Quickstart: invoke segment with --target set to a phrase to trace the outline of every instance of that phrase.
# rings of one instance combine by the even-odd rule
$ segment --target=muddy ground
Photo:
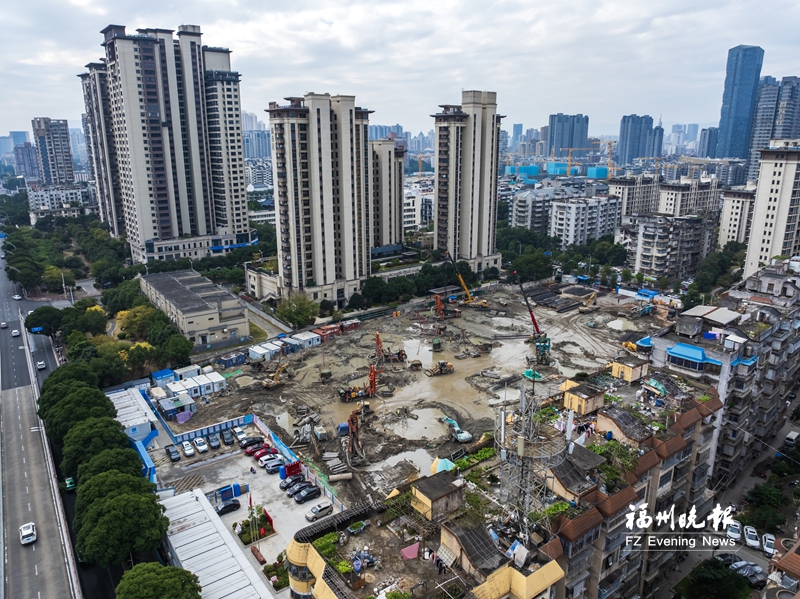
[[[421,333],[416,311],[399,318],[384,318],[366,322],[361,329],[284,358],[289,362],[289,377],[282,386],[267,391],[260,382],[268,376],[248,366],[237,367],[243,372],[228,379],[229,391],[200,406],[197,414],[182,427],[190,430],[254,410],[291,444],[296,419],[305,409],[318,413],[332,440],[298,449],[327,472],[319,457],[321,451],[339,451],[339,440],[334,438],[337,423],[344,423],[357,404],[341,402],[336,389],[354,385],[366,385],[369,364],[375,363],[376,331],[380,333],[384,349],[404,349],[409,359],[422,361],[423,371],[412,371],[403,363],[380,363],[379,395],[369,400],[375,414],[364,423],[362,437],[367,460],[356,468],[358,484],[337,484],[352,489],[343,495],[363,498],[363,492],[380,493],[407,479],[426,474],[434,457],[447,457],[460,446],[449,438],[449,426],[439,421],[444,415],[453,419],[477,440],[483,431],[493,431],[497,404],[518,400],[523,383],[529,391],[533,383],[520,375],[527,369],[532,347],[524,340],[533,331],[530,317],[519,293],[499,290],[486,296],[491,308],[506,313],[501,315],[463,307],[461,318],[446,320],[442,352],[432,352],[432,335]],[[619,342],[633,330],[648,335],[668,322],[659,314],[638,319],[617,316],[621,312],[628,313],[636,301],[611,294],[597,297],[597,311],[583,315],[576,310],[561,314],[541,306],[534,308],[540,327],[552,338],[551,366],[533,365],[544,378],[535,384],[535,395],[545,397],[556,393],[562,381],[580,371],[591,372],[604,367],[612,358],[624,352]],[[423,372],[441,359],[454,364],[454,373],[429,377]],[[455,356],[470,350],[477,355],[473,344],[491,343],[491,352],[456,360]],[[319,377],[322,369],[331,371],[332,380],[323,384]],[[428,309],[421,313],[426,323],[434,323]],[[390,398],[381,395],[382,390],[392,390]],[[412,416],[397,413],[406,407]]]

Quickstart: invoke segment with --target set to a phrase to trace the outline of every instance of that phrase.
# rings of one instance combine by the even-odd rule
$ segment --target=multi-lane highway
[[[0,455],[2,462],[3,557],[4,597],[11,599],[51,599],[71,597],[73,593],[53,495],[36,408],[25,343],[25,331],[19,316],[44,304],[25,300],[14,301],[11,296],[21,292],[16,285],[8,280],[5,272],[0,271],[0,321],[8,324],[7,328],[0,329]],[[28,346],[34,348],[33,361],[44,361],[47,368],[36,373],[41,380],[58,365],[48,339],[37,335],[28,338]],[[36,523],[38,539],[35,543],[23,546],[19,539],[19,526],[28,522]],[[12,337],[12,330],[19,330],[22,336]]]

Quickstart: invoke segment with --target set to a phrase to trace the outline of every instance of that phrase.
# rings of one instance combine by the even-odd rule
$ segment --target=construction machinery
[[[462,276],[459,271],[454,257],[446,250],[445,253],[452,263],[457,278],[465,294],[465,298],[463,301],[464,305],[468,305],[473,307],[488,308],[488,303],[484,300],[478,300],[477,298],[473,298]]]
[[[522,284],[521,277],[517,276],[517,272],[514,270],[514,274],[517,278],[522,296],[526,304],[534,329],[534,333],[525,342],[534,344],[536,351],[537,362],[546,365],[550,363],[550,356],[551,342],[548,336],[540,330],[539,326],[534,314],[530,303],[526,295]]]
[[[653,314],[653,305],[647,302],[642,302],[639,304],[632,307],[631,314],[631,318],[637,318]]]
[[[378,375],[384,371],[382,370],[378,370],[374,365],[370,365],[369,369],[367,386],[366,387],[368,397],[374,397],[377,393],[377,387]]]
[[[623,341],[621,344],[623,348],[624,348],[629,351],[633,352],[637,352],[637,348],[635,344],[629,341]]]
[[[377,362],[386,361],[390,361],[405,362],[407,359],[407,354],[403,348],[393,352],[390,347],[384,348],[382,342],[379,332],[376,332],[376,349],[373,357],[375,358]]]
[[[288,362],[282,362],[278,367],[274,373],[272,374],[270,378],[265,379],[262,383],[265,389],[273,389],[284,384],[284,382],[280,377],[281,373],[288,367]]]
[[[365,457],[360,436],[360,415],[358,411],[354,411],[350,415],[347,422],[347,440],[344,444],[348,463],[354,458],[359,458],[364,459]]]
[[[568,159],[566,172],[566,176],[571,176],[571,171],[573,160],[572,154],[574,150],[583,151],[583,150],[596,151],[598,148],[568,148]]]
[[[454,367],[453,363],[442,360],[432,366],[432,368],[425,370],[425,374],[430,377],[435,376],[446,374],[454,373]]]
[[[594,311],[598,309],[596,304],[597,292],[592,292],[585,302],[584,305],[579,308],[579,313],[589,313]]]
[[[419,360],[414,360],[409,363],[409,370],[412,371],[421,371],[422,369],[422,362]]]
[[[443,320],[449,318],[461,318],[461,309],[449,309],[444,303],[441,296],[437,294],[434,297],[434,304],[433,308],[435,312],[437,320]]]
[[[452,427],[452,435],[453,439],[460,443],[466,443],[471,442],[473,438],[472,434],[467,431],[462,430],[454,419],[447,417],[442,417],[441,420],[442,422],[446,423]]]

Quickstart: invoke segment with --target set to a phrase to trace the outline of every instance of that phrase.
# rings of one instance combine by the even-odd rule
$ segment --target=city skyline
[[[355,2],[342,6],[324,3],[319,9],[265,10],[254,4],[240,4],[235,14],[223,6],[195,6],[190,12],[161,6],[137,12],[100,1],[86,1],[76,5],[53,5],[45,22],[24,5],[14,5],[9,31],[0,42],[5,61],[0,67],[0,80],[15,93],[5,99],[0,131],[26,130],[33,113],[68,119],[71,126],[78,127],[83,102],[77,76],[88,62],[96,60],[98,31],[109,23],[127,23],[132,28],[158,23],[199,25],[214,44],[229,47],[238,58],[237,67],[242,74],[243,108],[266,118],[265,108],[291,81],[291,88],[308,92],[323,89],[355,94],[376,111],[372,123],[400,123],[413,134],[430,129],[429,113],[442,101],[447,89],[490,89],[498,92],[499,109],[509,123],[523,123],[525,128],[545,126],[550,113],[590,115],[590,135],[615,134],[622,114],[661,115],[666,129],[673,123],[698,123],[701,128],[718,124],[728,49],[740,44],[759,45],[766,51],[762,74],[779,77],[793,72],[791,44],[771,41],[794,39],[789,29],[800,9],[787,1],[775,7],[785,17],[775,22],[753,2],[716,2],[699,9],[687,2],[613,10],[585,3],[569,13],[570,27],[560,27],[566,14],[557,6],[504,5],[502,10],[477,3],[468,10],[453,11],[445,4],[377,5]],[[478,22],[484,39],[481,44],[473,44]],[[429,86],[428,81],[444,80],[443,86]],[[615,93],[585,93],[606,88]],[[607,15],[624,15],[612,23]],[[669,68],[653,68],[657,63],[670,64]]]

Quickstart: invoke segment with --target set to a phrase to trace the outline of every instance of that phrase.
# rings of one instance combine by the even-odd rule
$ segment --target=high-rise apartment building
[[[617,162],[622,165],[631,164],[635,158],[644,157],[659,157],[662,151],[663,139],[663,128],[659,125],[653,128],[653,119],[649,115],[639,116],[635,114],[625,116],[621,119],[619,140],[617,146]]]
[[[513,124],[511,144],[511,147],[515,152],[522,136],[523,128],[523,124],[519,123],[520,124]]]
[[[371,273],[371,250],[386,239],[402,239],[403,205],[403,179],[402,154],[391,140],[369,144],[369,110],[356,106],[354,96],[309,93],[302,97],[290,97],[286,106],[271,101],[268,109],[270,120],[279,245],[279,287],[282,295],[301,290],[317,301],[327,299],[341,309]],[[389,223],[386,236],[374,229],[385,221]]]
[[[462,103],[458,105],[441,105],[442,110],[434,115],[436,136],[435,164],[436,168],[435,189],[434,244],[443,253],[447,250],[455,259],[469,262],[474,271],[480,273],[486,268],[499,267],[500,259],[495,247],[497,208],[497,178],[501,115],[497,114],[496,92],[462,91]]]
[[[594,198],[577,198],[552,201],[550,211],[550,223],[548,235],[552,237],[558,237],[561,241],[561,249],[565,250],[569,245],[584,245],[591,239],[598,239],[605,235],[613,234],[619,222],[621,213],[621,199],[614,197],[596,197]]]
[[[696,124],[687,124],[685,132],[685,142],[692,142],[697,141],[697,138],[699,126]]]
[[[752,129],[747,166],[747,179],[753,181],[757,179],[759,169],[760,149],[768,147],[770,139],[795,139],[800,137],[800,77],[784,77],[780,83],[773,77],[766,76],[761,78]]]
[[[10,131],[9,134],[13,142],[15,147],[21,146],[25,144],[25,143],[29,143],[29,139],[27,131]]]
[[[193,25],[180,25],[176,38],[168,29],[138,29],[136,35],[127,35],[124,26],[110,25],[103,30],[105,54],[104,61],[87,65],[88,72],[81,75],[90,137],[89,143],[102,217],[117,235],[125,232],[135,262],[219,255],[258,241],[248,225],[238,72],[231,71],[230,50],[202,45],[200,27]]]
[[[661,182],[658,213],[676,216],[715,214],[720,210],[720,200],[718,188],[718,179],[713,177],[699,179],[682,177],[680,181]]]
[[[75,181],[72,155],[70,145],[70,134],[67,120],[53,119],[46,117],[37,117],[32,120],[33,135],[38,155],[38,166],[41,182],[50,185],[71,183]]]
[[[373,235],[372,247],[379,247],[402,244],[404,236],[404,166],[405,150],[392,139],[371,141],[369,145],[372,157],[372,188],[373,204],[371,210],[373,217],[372,229]]]
[[[758,93],[759,81],[764,54],[763,48],[755,46],[740,45],[729,50],[726,71],[719,129],[719,135],[716,156],[722,158],[747,158],[754,114]]]
[[[246,132],[249,131],[266,131],[267,128],[265,123],[258,119],[258,115],[252,112],[242,111],[242,130]]]
[[[770,262],[776,256],[792,257],[800,254],[800,212],[796,209],[800,201],[800,140],[772,139],[769,148],[761,149],[760,166],[751,227],[744,269],[744,278],[748,277]]]
[[[271,155],[270,132],[265,130],[245,130],[242,135],[245,159],[260,159],[269,158]]]
[[[35,146],[28,142],[14,148],[15,166],[15,175],[22,176],[27,180],[37,180],[40,178],[38,164],[38,154]]]
[[[698,145],[697,156],[703,158],[715,158],[718,139],[719,128],[715,127],[701,129]]]
[[[621,199],[621,215],[627,215],[638,213],[658,212],[660,193],[660,179],[654,176],[636,175],[638,176],[610,178],[608,194]]]
[[[549,152],[554,152],[555,157],[567,157],[569,148],[588,148],[588,129],[589,117],[581,114],[569,115],[558,113],[549,116],[548,139]],[[582,157],[588,152],[584,149],[577,149],[572,152],[573,157]]]
[[[736,188],[724,190],[722,194],[723,207],[720,220],[718,246],[722,248],[731,241],[747,244],[749,241],[752,224],[755,194],[755,189]]]

